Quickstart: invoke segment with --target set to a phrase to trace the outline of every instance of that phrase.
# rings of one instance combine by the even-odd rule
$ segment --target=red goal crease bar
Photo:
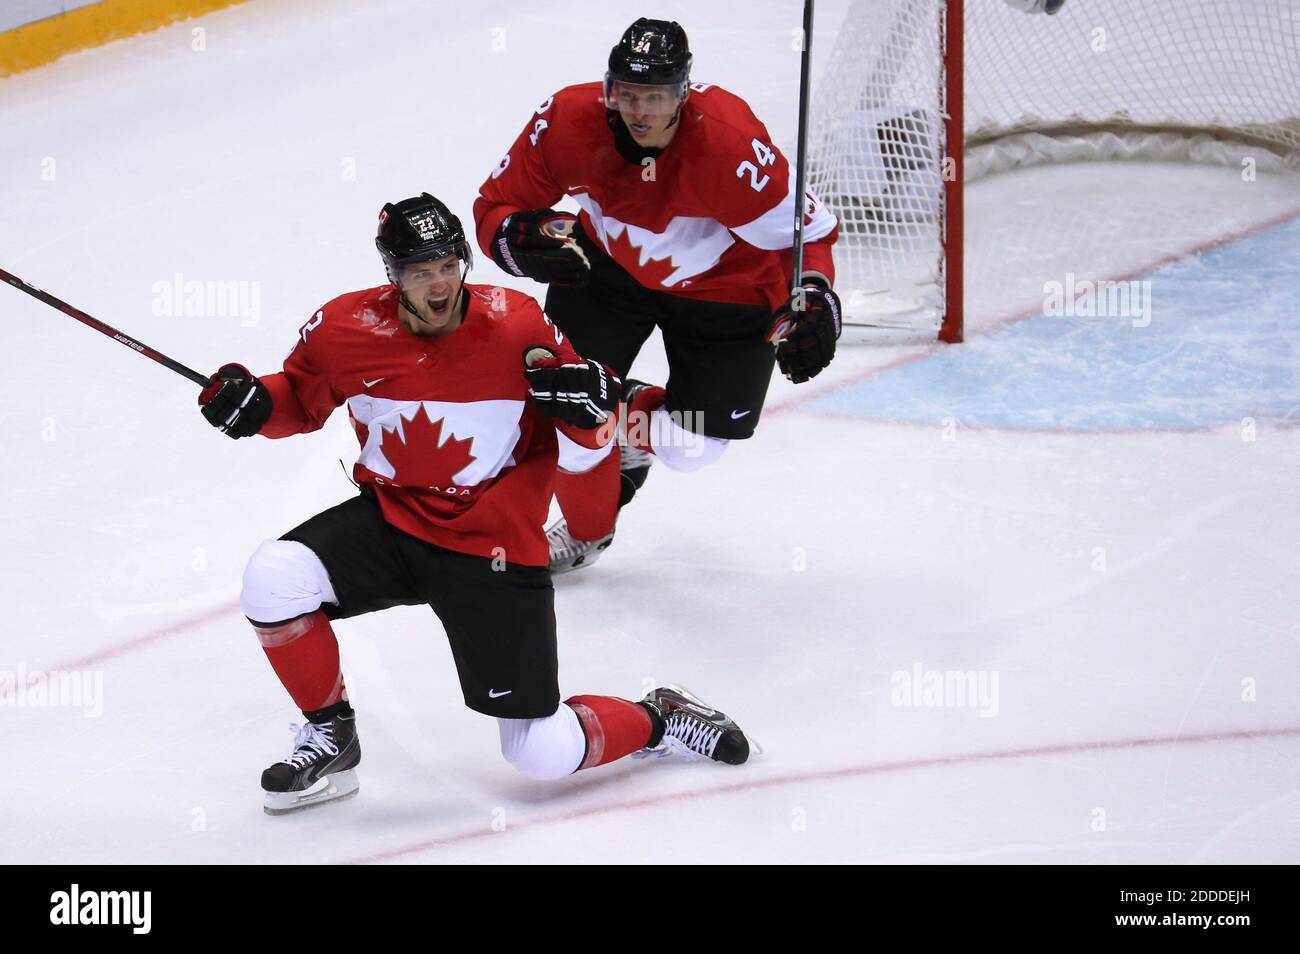
[[[51,63],[69,53],[94,47],[157,29],[176,22],[249,1],[245,0],[100,0],[91,4],[58,13],[59,3],[51,3],[51,15],[13,28],[0,34],[0,78]]]

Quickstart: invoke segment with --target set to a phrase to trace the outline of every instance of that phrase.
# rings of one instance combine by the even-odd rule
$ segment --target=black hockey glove
[[[808,278],[802,287],[804,306],[803,310],[796,310],[794,296],[776,312],[768,340],[777,346],[777,361],[782,373],[794,383],[802,383],[816,376],[832,361],[841,331],[841,304],[835,292],[818,279]]]
[[[539,358],[536,347],[529,349],[524,362],[529,366],[525,372],[535,406],[542,415],[559,419],[582,429],[595,429],[608,421],[621,395],[623,382],[602,364],[590,360],[567,364],[554,355]]]
[[[590,265],[586,254],[571,235],[578,222],[574,216],[549,209],[515,212],[504,220],[494,236],[491,246],[492,256],[497,265],[513,275],[530,278],[539,282],[575,287],[585,285],[589,279]]]
[[[213,382],[204,388],[198,399],[203,416],[215,427],[235,439],[255,435],[270,417],[272,404],[269,392],[259,379],[241,365],[232,363],[222,366],[213,377]]]

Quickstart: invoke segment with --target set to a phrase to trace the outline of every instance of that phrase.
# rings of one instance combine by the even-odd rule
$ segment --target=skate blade
[[[573,561],[565,561],[561,563],[553,564],[549,568],[552,575],[561,575],[566,574],[587,568],[596,562],[598,554],[591,554]]]
[[[282,815],[353,797],[359,793],[359,781],[355,769],[351,769],[322,777],[310,788],[303,791],[282,793],[265,792],[264,811],[270,815]]]

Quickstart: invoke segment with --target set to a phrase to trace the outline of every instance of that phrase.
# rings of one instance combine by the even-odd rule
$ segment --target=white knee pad
[[[657,457],[668,469],[684,472],[695,471],[715,462],[722,454],[729,442],[725,439],[714,438],[694,433],[680,426],[664,408],[660,407],[652,412],[650,420],[650,440]]]
[[[562,703],[552,716],[534,719],[498,719],[502,755],[523,775],[536,780],[552,780],[562,778],[575,772],[582,762],[586,751],[586,738],[577,715],[571,707]]]
[[[262,623],[281,622],[319,609],[322,603],[336,603],[337,599],[325,568],[315,553],[304,544],[292,541],[270,540],[263,542],[251,557],[244,572],[241,605],[244,614],[251,620]]]

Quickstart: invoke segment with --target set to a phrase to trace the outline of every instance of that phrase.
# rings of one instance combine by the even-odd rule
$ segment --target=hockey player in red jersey
[[[749,756],[748,740],[734,722],[675,686],[656,689],[639,702],[584,694],[560,702],[554,609],[544,528],[556,467],[578,474],[597,466],[611,453],[610,420],[622,383],[600,363],[582,358],[530,297],[519,292],[465,283],[473,259],[459,220],[440,201],[426,194],[384,207],[376,240],[390,283],[335,298],[303,325],[282,372],[256,377],[240,364],[223,365],[199,399],[205,419],[231,437],[284,437],[316,430],[344,402],[361,447],[353,473],[362,493],[259,547],[246,567],[240,601],[274,670],[304,716],[290,756],[262,773],[266,810],[274,815],[355,794],[360,747],[331,621],[399,605],[429,604],[449,637],[467,707],[498,718],[502,755],[529,778],[554,779],[637,752],[692,754],[738,765]]]
[[[670,373],[664,388],[629,381],[621,411],[626,431],[620,451],[580,475],[561,470],[555,487],[564,518],[548,531],[553,572],[589,565],[612,540],[616,514],[642,484],[653,458],[678,471],[692,471],[717,460],[731,440],[750,438],[759,419],[775,360],[796,384],[814,377],[831,361],[841,326],[831,249],[837,235],[837,220],[809,193],[803,197],[805,252],[799,290],[792,296],[792,250],[796,201],[794,171],[743,100],[717,86],[689,81],[692,58],[685,32],[677,23],[642,18],[634,22],[611,53],[605,81],[566,87],[541,103],[508,153],[484,183],[474,207],[478,242],[504,271],[549,284],[545,310],[581,353],[604,363],[623,379],[653,328],[662,332]],[[581,208],[577,217],[551,208],[566,194]]]

